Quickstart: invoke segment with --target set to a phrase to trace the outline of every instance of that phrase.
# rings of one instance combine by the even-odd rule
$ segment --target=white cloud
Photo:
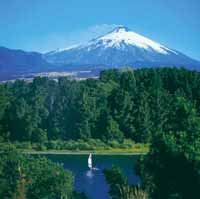
[[[36,51],[45,52],[53,50],[59,48],[65,48],[69,46],[81,43],[86,42],[90,40],[98,37],[107,33],[119,25],[113,24],[99,24],[92,26],[88,27],[85,29],[77,31],[73,31],[64,33],[52,33],[45,37],[40,39],[40,45],[42,42],[43,46],[35,44],[36,48],[39,46],[41,46],[41,48],[39,49],[35,49]]]
[[[88,32],[95,34],[98,36],[103,35],[101,34],[105,34],[113,29],[118,26],[120,25],[114,24],[101,24],[99,25],[92,26],[88,28]]]

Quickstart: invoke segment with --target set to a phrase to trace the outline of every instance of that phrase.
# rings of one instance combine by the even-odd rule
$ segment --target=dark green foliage
[[[44,199],[48,198],[51,199],[64,198],[69,199],[73,197],[73,177],[71,173],[67,171],[65,171],[63,167],[50,161],[45,158],[35,158],[23,155],[15,151],[15,149],[9,146],[6,149],[1,147],[0,166],[0,198],[9,199],[27,199]]]
[[[123,135],[119,128],[119,126],[118,124],[107,111],[104,111],[100,116],[100,117],[97,123],[97,131],[99,134],[101,139],[105,141],[111,141],[116,139],[117,140],[122,141],[123,139]]]
[[[110,197],[113,199],[147,199],[148,197],[147,193],[141,189],[138,185],[129,185],[128,182],[127,178],[123,175],[122,171],[117,167],[112,167],[112,169],[104,170],[104,174],[110,190],[109,191]]]
[[[81,193],[74,192],[73,195],[72,199],[89,199],[85,194],[81,192]]]
[[[150,97],[146,91],[142,92],[137,95],[136,103],[134,116],[135,118],[134,123],[135,121],[135,127],[136,131],[134,135],[134,140],[137,142],[149,142],[151,138],[152,124],[151,117],[150,119],[150,114],[149,99]]]
[[[149,155],[141,162],[139,171],[142,178],[142,183],[150,198],[158,199],[179,198],[183,199],[194,198],[200,198],[199,188],[200,184],[200,115],[200,73],[183,69],[171,68],[160,68],[158,69],[139,69],[134,71],[129,69],[103,71],[98,80],[90,79],[82,81],[78,81],[61,78],[57,82],[46,78],[36,78],[30,83],[18,80],[13,83],[0,84],[0,142],[13,142],[22,148],[47,149],[68,149],[79,150],[83,149],[94,150],[98,147],[104,148],[119,145],[124,146],[123,140],[128,138],[136,142],[152,143]],[[1,175],[0,194],[8,198],[20,188],[30,194],[30,198],[38,198],[34,195],[31,195],[32,191],[40,193],[37,184],[49,183],[52,177],[46,176],[41,183],[39,176],[35,175],[36,184],[24,188],[19,171],[25,160],[22,156],[15,158],[11,152],[9,160],[3,159],[9,166],[6,171],[3,163],[0,169]],[[125,188],[117,189],[111,179],[120,183],[125,181],[118,170],[114,169],[114,174],[107,172],[109,184],[113,187],[115,198],[115,192],[132,189],[125,183]],[[49,164],[43,160],[37,160],[34,164],[30,158],[36,170],[42,164],[51,173],[57,166]],[[61,193],[57,186],[60,182],[55,182],[55,194]],[[44,190],[40,190],[43,198],[47,194]],[[54,179],[58,181],[65,175],[61,170],[62,176]],[[67,184],[60,184],[61,189]],[[50,198],[55,197],[51,194]]]
[[[194,198],[200,198],[200,189],[199,191],[200,183],[200,146],[200,118],[197,113],[193,105],[184,98],[182,97],[178,97],[175,102],[176,106],[174,108],[174,112],[178,115],[172,114],[170,119],[175,120],[173,130],[175,130],[168,133],[159,132],[153,136],[152,143],[150,153],[140,162],[139,167],[139,173],[142,177],[144,186],[149,192],[152,198],[158,199],[179,198],[183,199]]]
[[[48,141],[55,140],[71,140],[97,138],[107,142],[116,139],[121,142],[123,138],[133,139],[136,142],[150,142],[156,132],[161,132],[166,133],[170,131],[177,132],[184,131],[189,133],[188,128],[196,128],[194,122],[186,116],[190,111],[194,111],[200,115],[200,73],[183,69],[169,68],[161,68],[159,69],[141,69],[137,70],[125,69],[119,70],[115,69],[102,72],[98,80],[91,79],[80,81],[70,80],[66,78],[60,78],[58,82],[44,78],[35,78],[33,82],[29,83],[17,80],[13,83],[0,84],[0,134],[1,140],[10,141],[19,141],[44,144]],[[182,113],[185,108],[188,109],[188,113]],[[183,100],[189,105],[181,105]]]
[[[108,105],[110,110],[110,114],[115,120],[119,124],[119,128],[124,134],[127,138],[133,138],[135,130],[135,128],[133,122],[134,121],[133,114],[132,114],[134,106],[133,105],[133,101],[129,93],[129,92],[126,91],[118,87],[119,88],[113,89],[113,90],[108,99]]]
[[[66,171],[60,166],[55,164],[44,158],[40,158],[42,159],[35,159],[29,162],[28,166],[28,170],[29,176],[27,176],[27,180],[29,181],[33,180],[34,183],[28,184],[27,189],[27,195],[26,193],[27,198],[33,199],[50,198],[68,198],[72,197],[73,183],[73,179],[72,174]]]
[[[104,174],[106,178],[107,183],[109,184],[110,188],[109,194],[111,195],[112,199],[121,199],[121,195],[119,187],[121,187],[127,184],[127,178],[122,174],[121,170],[117,167],[114,167],[110,170],[104,170]]]
[[[4,117],[6,109],[8,108],[10,103],[9,100],[10,102],[9,96],[6,89],[3,85],[0,85],[0,122],[1,120],[0,125],[0,139],[7,139],[8,135],[9,136],[5,131],[5,127],[7,124],[7,120],[6,122]]]

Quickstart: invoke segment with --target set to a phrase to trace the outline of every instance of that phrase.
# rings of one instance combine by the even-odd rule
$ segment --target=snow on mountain
[[[176,52],[169,49],[160,44],[153,41],[138,34],[134,32],[129,31],[129,29],[125,27],[119,27],[115,29],[115,30],[108,34],[104,36],[99,38],[96,40],[97,42],[102,41],[106,48],[112,47],[121,48],[121,44],[124,42],[127,45],[131,45],[148,50],[150,50],[152,49],[162,54],[168,54],[168,50],[169,51],[176,53]]]
[[[167,47],[161,44],[151,40],[134,32],[123,26],[119,26],[107,34],[85,43],[68,47],[64,49],[59,49],[43,54],[35,52],[27,52],[20,50],[16,50],[0,47],[0,81],[3,80],[12,79],[26,75],[44,72],[82,71],[89,70],[96,75],[100,70],[109,68],[127,66],[136,68],[141,67],[156,67],[169,66],[184,67],[188,69],[194,69],[199,71],[200,62],[196,61],[180,52]]]
[[[109,67],[132,66],[136,67],[145,66],[179,66],[194,67],[200,63],[177,51],[160,44],[149,39],[134,32],[123,26],[119,26],[112,31],[107,34],[92,40],[84,44],[72,46],[65,49],[59,49],[45,54],[44,57],[49,63],[60,65],[82,65],[82,67],[86,66],[102,66]]]

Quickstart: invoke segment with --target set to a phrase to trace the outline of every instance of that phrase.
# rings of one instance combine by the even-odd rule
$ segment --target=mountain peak
[[[91,65],[97,66],[101,65],[106,66],[120,66],[127,65],[132,66],[151,65],[160,66],[164,65],[169,66],[179,66],[193,63],[195,64],[193,60],[175,50],[169,48],[148,38],[141,35],[131,30],[125,26],[118,26],[113,30],[104,35],[93,39],[85,43],[78,45],[78,46],[47,54],[45,57],[47,61],[54,64],[58,64]]]
[[[169,52],[173,53],[177,53],[176,52],[156,42],[130,30],[130,29],[125,26],[119,26],[114,29],[114,30],[103,36],[96,39],[97,40],[91,40],[98,44],[97,46],[99,47],[99,42],[101,42],[103,47],[106,48],[113,48],[124,49],[125,46],[133,47],[137,48],[141,50],[145,50],[151,52],[153,51],[160,54],[168,54]],[[91,44],[92,43],[88,44],[91,45]]]
[[[127,32],[131,30],[127,27],[122,25],[121,26],[117,26],[117,27],[113,29],[114,30],[110,32]]]

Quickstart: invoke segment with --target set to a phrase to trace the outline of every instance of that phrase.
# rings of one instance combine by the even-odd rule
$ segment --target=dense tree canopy
[[[24,81],[18,80],[13,83],[0,84],[0,135],[4,140],[19,141],[44,142],[47,140],[62,139],[67,140],[72,139],[99,138],[105,141],[116,139],[130,138],[137,142],[149,142],[156,131],[170,132],[171,130],[175,132],[180,131],[190,132],[188,128],[194,128],[185,124],[187,113],[184,115],[181,109],[188,108],[189,110],[191,105],[198,115],[199,114],[200,96],[200,73],[183,69],[167,68],[158,69],[120,70],[113,70],[103,71],[98,80],[91,79],[80,81],[70,80],[66,78],[60,78],[57,82],[44,78],[35,78],[30,84]],[[180,108],[182,102],[189,103],[188,107],[183,104]]]
[[[177,132],[184,131],[189,133],[188,129],[188,125],[193,126],[191,119],[187,117],[187,113],[180,115],[184,108],[194,112],[194,110],[198,116],[200,112],[200,73],[193,71],[188,71],[184,69],[168,68],[161,68],[159,69],[144,69],[132,70],[128,69],[118,70],[115,69],[101,72],[99,80],[89,79],[81,81],[70,80],[66,78],[60,78],[57,82],[46,78],[36,78],[30,83],[21,80],[17,80],[13,83],[9,82],[0,85],[0,135],[1,139],[13,141],[27,141],[43,143],[49,140],[55,140],[60,139],[65,140],[95,138],[102,139],[103,141],[116,140],[120,141],[124,138],[128,138],[132,139],[136,142],[150,142],[154,134],[159,131],[166,132],[172,131]]]
[[[63,198],[64,199],[73,199],[73,177],[71,172],[67,171],[61,166],[50,161],[45,158],[36,158],[28,156],[23,155],[19,153],[13,148],[5,148],[7,149],[1,147],[0,166],[0,198],[17,199],[53,199]]]
[[[127,138],[139,143],[150,143],[150,153],[140,162],[138,170],[142,180],[142,189],[138,189],[129,185],[118,169],[105,172],[106,177],[111,188],[110,192],[112,198],[130,198],[132,195],[124,195],[128,189],[135,199],[137,194],[141,198],[165,199],[172,198],[182,199],[195,198],[200,198],[200,157],[200,73],[183,69],[171,68],[160,68],[158,69],[142,69],[134,70],[126,69],[120,70],[114,69],[101,72],[99,79],[89,79],[81,81],[72,80],[63,77],[56,81],[38,77],[31,82],[27,82],[20,80],[0,84],[0,142],[20,142],[27,141],[33,144],[38,143],[42,144],[48,142],[49,145],[56,145],[61,141],[68,141],[73,145],[76,139],[80,148],[90,142],[95,143],[94,139],[102,146],[116,141],[120,143]],[[1,156],[0,167],[0,195],[4,198],[14,197],[21,192],[21,199],[24,193],[34,199],[39,198],[33,193],[40,193],[41,198],[55,198],[55,195],[70,195],[72,191],[71,186],[72,178],[69,173],[65,173],[60,167],[42,159],[34,160],[30,158],[28,164],[26,158],[9,152],[9,156]],[[41,189],[41,184],[48,184],[51,180],[52,195]],[[40,180],[41,171],[46,175]],[[64,179],[69,179],[70,183],[66,183]],[[76,197],[83,197],[76,193]],[[41,166],[45,170],[40,170]],[[58,173],[53,172],[58,169]],[[47,175],[46,171],[51,174]]]
[[[183,97],[175,97],[175,103],[173,109],[177,115],[173,114],[171,116],[171,120],[174,125],[169,133],[158,132],[153,136],[150,153],[146,156],[141,161],[139,165],[139,173],[142,178],[144,187],[147,189],[151,196],[151,198],[158,199],[178,198],[182,199],[195,198],[195,199],[200,197],[200,157],[200,118],[196,110],[194,105]]]

